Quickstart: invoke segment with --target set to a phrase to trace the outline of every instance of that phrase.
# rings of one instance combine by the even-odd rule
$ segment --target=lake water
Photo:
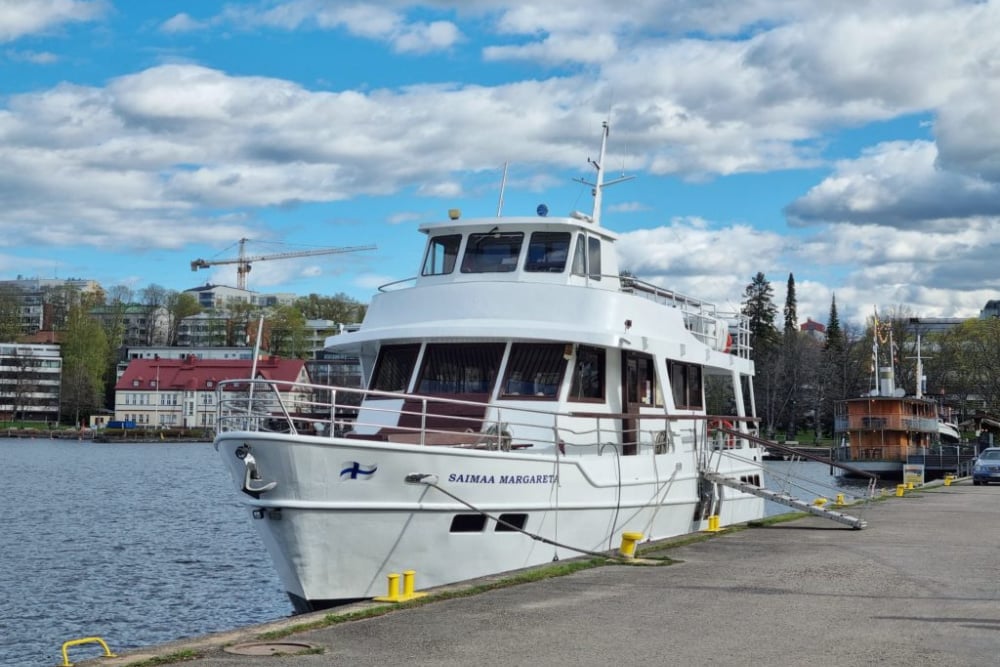
[[[103,444],[86,441],[0,438],[0,464],[3,472],[5,505],[0,523],[0,666],[29,667],[60,664],[63,641],[100,635],[116,652],[283,618],[293,612],[270,562],[214,448],[208,443]],[[861,492],[857,484],[831,476],[829,465],[770,461],[767,485],[807,500],[822,495],[832,499],[838,489],[851,496]],[[73,662],[101,654],[98,646],[74,647],[70,657]],[[769,502],[768,515],[789,511]]]
[[[61,645],[67,640],[96,635],[105,639],[114,652],[290,616],[292,607],[211,443],[102,444],[85,441],[38,439],[0,439],[0,464],[3,472],[5,505],[0,522],[0,666],[21,667],[62,664]],[[87,645],[71,649],[71,662],[101,654],[99,647]]]

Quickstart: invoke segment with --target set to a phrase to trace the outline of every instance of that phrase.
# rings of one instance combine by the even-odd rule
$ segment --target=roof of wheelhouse
[[[519,231],[530,229],[544,231],[581,231],[597,235],[612,241],[619,239],[617,234],[586,219],[574,217],[504,216],[505,217],[457,219],[447,221],[421,224],[417,229],[429,235],[444,233],[476,232],[497,227],[501,230],[513,229]]]

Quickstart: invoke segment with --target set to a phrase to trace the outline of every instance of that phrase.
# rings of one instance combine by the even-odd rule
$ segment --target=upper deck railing
[[[749,319],[741,313],[721,313],[714,304],[628,276],[618,276],[621,286],[621,291],[638,295],[665,306],[679,309],[684,315],[685,326],[696,338],[709,345],[714,345],[717,335],[729,336],[728,348],[730,352],[744,358],[749,358],[751,349]],[[720,333],[715,330],[719,326],[726,327],[726,331]]]
[[[625,275],[600,274],[601,279],[619,281],[619,290],[624,293],[632,294],[642,297],[666,307],[675,308],[682,312],[685,326],[698,340],[712,347],[719,347],[719,341],[725,342],[723,348],[739,357],[749,359],[751,354],[749,318],[741,313],[722,313],[714,304]],[[394,291],[416,282],[419,277],[409,277],[378,286],[380,292]]]

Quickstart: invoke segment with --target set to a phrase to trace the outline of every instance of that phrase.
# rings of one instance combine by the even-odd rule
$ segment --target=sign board
[[[924,483],[924,464],[903,464],[903,480],[904,484],[908,484],[912,482],[914,486],[922,486]]]

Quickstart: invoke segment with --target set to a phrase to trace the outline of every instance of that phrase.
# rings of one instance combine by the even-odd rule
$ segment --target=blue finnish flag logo
[[[377,470],[377,464],[363,465],[356,461],[349,461],[344,463],[340,474],[341,480],[356,479],[366,480],[372,478]]]

